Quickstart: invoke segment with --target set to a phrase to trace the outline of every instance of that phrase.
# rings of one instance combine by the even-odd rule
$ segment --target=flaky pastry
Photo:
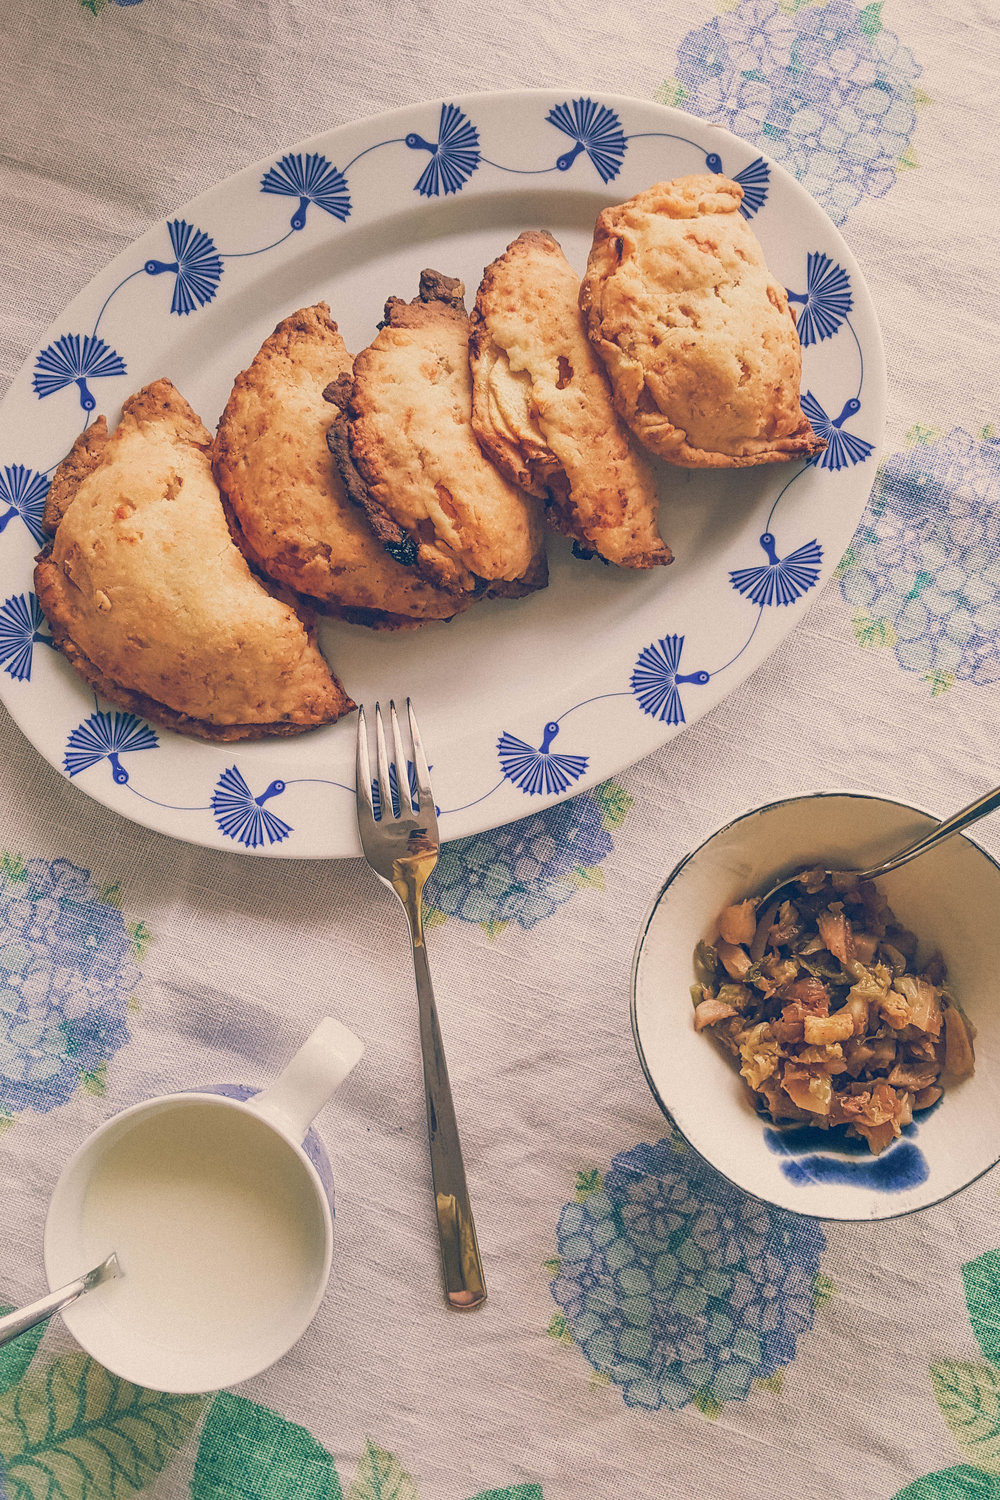
[[[605,362],[618,410],[644,444],[668,462],[691,467],[735,467],[812,457],[826,446],[813,431],[800,405],[801,350],[786,292],[769,273],[759,242],[740,211],[743,188],[723,176],[704,174],[661,183],[600,214],[580,295],[589,338]]]
[[[260,584],[232,539],[208,458],[212,438],[169,380],[158,380],[125,402],[121,422],[111,435],[101,417],[81,436],[53,479],[45,521],[54,538],[36,562],[35,589],[57,644],[80,675],[106,699],[172,730],[202,738],[225,741],[297,733],[334,720],[354,707],[330,671],[316,643],[310,617]]]

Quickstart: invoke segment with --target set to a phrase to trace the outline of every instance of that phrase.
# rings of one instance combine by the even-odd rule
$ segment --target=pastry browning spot
[[[427,268],[421,273],[419,295],[409,302],[389,297],[378,336],[354,360],[354,386],[345,404],[347,445],[337,434],[342,423],[335,421],[330,442],[340,464],[348,456],[364,487],[364,496],[355,484],[350,492],[364,504],[371,526],[385,540],[401,543],[405,536],[416,549],[416,572],[438,589],[460,596],[466,604],[483,595],[517,595],[545,583],[544,534],[539,506],[494,465],[473,431],[469,347],[475,332],[464,305],[464,287],[461,280]]]
[[[417,560],[417,549],[405,530],[392,520],[382,508],[373,501],[368,487],[353,461],[350,443],[350,421],[346,398],[341,402],[351,385],[350,377],[341,377],[336,384],[339,389],[335,398],[327,394],[333,387],[328,387],[324,395],[339,407],[338,414],[327,430],[327,445],[336,463],[349,499],[363,509],[374,534],[391,557],[403,566],[414,566]]]
[[[58,467],[46,495],[41,529],[49,536],[54,535],[58,525],[84,479],[100,465],[109,436],[106,418],[100,414],[91,425],[78,436],[69,452]]]
[[[459,278],[453,278],[432,269],[425,269],[419,275],[419,296],[421,301],[425,303],[439,302],[458,311],[465,312],[465,285]]]

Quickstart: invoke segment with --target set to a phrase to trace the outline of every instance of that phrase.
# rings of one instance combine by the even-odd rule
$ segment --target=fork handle
[[[438,1231],[447,1301],[454,1310],[473,1311],[485,1302],[487,1294],[475,1225],[469,1197],[452,1095],[422,931],[410,928],[418,1000],[430,1153]]]

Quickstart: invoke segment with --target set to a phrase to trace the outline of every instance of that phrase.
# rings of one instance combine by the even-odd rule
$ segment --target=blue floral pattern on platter
[[[854,611],[855,634],[863,646],[891,646],[901,669],[920,674],[936,694],[958,681],[987,686],[1000,680],[1000,458],[1000,442],[991,437],[976,438],[959,427],[941,436],[918,428],[912,445],[889,456],[879,470],[869,507],[838,570],[841,594]]]
[[[417,784],[416,769],[412,760],[407,759],[407,784],[411,805],[415,810],[419,810],[420,803]],[[400,811],[400,805],[395,764],[390,764],[388,777],[390,793],[390,799],[393,815],[398,816]],[[373,811],[376,820],[381,819],[382,813],[380,788],[377,778],[371,780],[371,788]],[[436,807],[435,812],[440,814],[440,809]],[[432,765],[428,770],[433,770]]]
[[[774,536],[766,531],[759,540],[768,560],[766,564],[733,571],[729,575],[733,587],[756,605],[791,605],[817,583],[822,559],[822,549],[816,540],[809,541],[782,559],[777,556]]]
[[[561,729],[557,721],[551,721],[545,725],[541,745],[536,748],[506,731],[499,738],[497,751],[504,777],[512,782],[529,795],[549,794],[564,791],[585,773],[588,761],[586,756],[552,752],[550,745]]]
[[[49,487],[47,476],[34,472],[19,463],[0,469],[0,501],[6,508],[0,519],[0,534],[15,516],[21,519],[38,546],[42,545],[45,539],[42,524],[45,502]]]
[[[313,204],[342,223],[350,216],[351,204],[345,176],[320,153],[286,155],[265,174],[261,182],[262,193],[298,199],[298,206],[291,218],[291,229],[298,231],[305,227],[309,205]]]
[[[915,86],[921,70],[907,47],[882,24],[880,2],[860,7],[851,0],[835,0],[788,9],[776,0],[738,0],[738,4],[685,35],[677,51],[676,76],[661,89],[662,99],[729,128],[787,168],[840,225],[864,197],[881,197],[893,187],[901,168],[917,165],[911,149],[918,107],[926,98]]]
[[[546,116],[547,121],[574,141],[574,147],[557,158],[556,165],[559,171],[568,171],[580,153],[585,152],[597,171],[602,181],[608,183],[618,175],[627,149],[627,141],[622,130],[620,118],[615,111],[588,98],[582,98],[557,105]]]
[[[418,179],[414,189],[423,196],[432,197],[456,193],[462,188],[479,166],[481,157],[478,131],[462,110],[452,104],[442,104],[436,141],[430,142],[417,132],[410,132],[405,138],[405,144],[412,150],[428,151],[431,160]]]
[[[644,621],[591,680],[577,673],[578,690],[564,691],[560,674],[530,705],[508,687],[502,709],[486,723],[469,759],[477,778],[455,778],[453,759],[436,751],[446,769],[438,791],[444,837],[568,797],[610,771],[609,744],[631,742],[650,750],[688,722],[776,642],[775,617],[793,618],[845,541],[814,519],[795,525],[797,511],[815,505],[817,477],[837,487],[831,510],[859,503],[854,471],[871,457],[881,393],[867,383],[863,356],[870,349],[871,312],[843,248],[789,183],[775,175],[764,152],[657,106],[538,91],[511,105],[484,98],[415,107],[400,119],[332,132],[324,141],[302,145],[224,185],[228,210],[206,199],[150,232],[95,294],[64,318],[71,335],[56,327],[26,373],[31,406],[76,387],[86,415],[96,410],[97,383],[139,367],[149,351],[130,342],[138,293],[160,333],[184,319],[212,324],[242,287],[254,256],[268,285],[300,231],[324,245],[388,212],[448,213],[445,200],[517,189],[546,182],[551,193],[625,195],[643,185],[650,156],[677,174],[704,169],[732,174],[744,188],[743,207],[767,244],[777,201],[796,232],[784,271],[804,342],[807,400],[829,444],[819,463],[761,471],[774,485],[747,535],[720,553],[697,601],[671,585],[653,611],[650,579],[634,580]],[[352,771],[341,759],[342,730],[334,731],[332,774],[305,751],[305,741],[256,748],[236,763],[204,745],[178,774],[176,741],[96,700],[89,715],[72,680],[72,708],[60,722],[55,763],[94,796],[165,832],[256,855],[316,853],[320,827],[342,844],[351,823]],[[23,568],[29,539],[38,544],[48,479],[61,455],[47,451],[35,469],[21,461],[34,455],[21,446],[0,473],[0,563],[10,569],[0,613],[0,691],[29,732],[42,696],[60,695],[69,679],[38,616]],[[46,409],[64,444],[73,439],[73,400]],[[445,903],[476,905],[473,873],[464,896],[458,872]],[[392,186],[386,209],[372,210],[372,179]],[[532,905],[510,880],[514,921]],[[545,884],[546,859],[522,856]],[[240,228],[236,242],[221,241],[222,223]],[[561,887],[540,900],[546,909],[564,898]],[[229,277],[229,263],[238,259],[244,275]]]
[[[279,779],[274,780],[256,797],[235,764],[221,775],[212,796],[211,805],[219,829],[230,838],[250,849],[260,848],[266,840],[271,844],[284,840],[292,831],[291,827],[265,807],[263,803],[285,791],[285,782]]]
[[[686,722],[678,684],[706,685],[712,675],[704,669],[682,674],[679,670],[685,637],[681,635],[673,634],[647,646],[640,653],[630,680],[632,690],[643,712],[668,724],[675,725]]]
[[[122,764],[120,757],[125,753],[155,749],[158,744],[157,733],[147,724],[130,713],[102,711],[98,710],[69,735],[62,768],[71,778],[104,760],[109,762],[114,781],[120,785],[129,785],[129,772]]]
[[[770,177],[770,169],[765,161],[759,157],[746,167],[732,174],[731,180],[739,184],[743,191],[743,197],[740,206],[740,214],[748,220],[754,217],[763,207],[766,201]],[[706,166],[710,172],[723,173],[722,157],[713,151],[706,156]]]
[[[101,1069],[129,1039],[129,1011],[141,974],[135,960],[144,944],[143,930],[127,925],[112,890],[100,890],[87,871],[62,858],[52,861],[4,856],[0,864],[0,1110],[9,1115],[25,1109],[47,1112],[66,1102],[81,1085],[101,1092]]]
[[[552,1294],[562,1313],[557,1331],[576,1343],[595,1372],[618,1387],[626,1405],[651,1411],[676,1411],[692,1403],[712,1417],[729,1401],[746,1399],[756,1381],[768,1380],[793,1360],[799,1338],[813,1327],[816,1306],[827,1290],[819,1266],[826,1239],[818,1223],[749,1197],[718,1174],[675,1134],[654,1144],[640,1144],[615,1156],[602,1183],[598,1172],[580,1174],[577,1198],[564,1206],[559,1217]]]
[[[53,645],[40,604],[34,593],[9,597],[0,607],[0,662],[9,676],[17,681],[30,681],[35,644]]]
[[[811,252],[807,258],[806,291],[802,293],[787,289],[789,303],[802,309],[797,315],[796,325],[801,345],[806,348],[833,336],[845,322],[853,304],[849,276],[823,252]]]
[[[873,450],[873,444],[849,432],[843,424],[859,412],[862,402],[856,397],[851,397],[844,404],[838,416],[831,419],[811,391],[806,391],[801,399],[802,408],[816,434],[827,442],[827,448],[808,460],[809,464],[836,471],[865,461]]]
[[[168,233],[174,257],[172,261],[146,260],[144,268],[147,274],[154,276],[172,272],[175,278],[170,311],[180,316],[186,315],[214,299],[223,271],[223,263],[210,236],[181,219],[168,223]]]
[[[126,373],[125,360],[96,335],[63,334],[52,344],[41,351],[36,360],[33,388],[41,400],[75,383],[78,387],[81,408],[87,413],[94,412],[97,402],[86,381],[121,376]]]

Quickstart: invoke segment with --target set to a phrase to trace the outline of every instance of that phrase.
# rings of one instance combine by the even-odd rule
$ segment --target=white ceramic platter
[[[724,130],[652,103],[545,90],[472,96],[419,105],[334,130],[218,184],[137,240],[68,305],[15,379],[0,412],[0,694],[18,724],[43,755],[87,794],[148,827],[203,845],[273,856],[342,857],[358,853],[353,804],[354,719],[290,740],[216,746],[180,738],[98,703],[50,644],[31,586],[40,514],[49,476],[83,426],[101,411],[113,423],[125,396],[157,377],[170,377],[211,428],[219,418],[234,379],[281,317],[324,298],[354,351],[371,341],[388,295],[412,297],[426,265],[463,278],[472,299],[483,269],[523,228],[548,227],[582,272],[597,212],[660,180],[701,170],[722,171],[744,183],[744,206],[774,274],[793,293],[804,350],[803,388],[813,424],[831,439],[819,462],[713,473],[661,468],[662,532],[677,557],[673,566],[638,576],[573,558],[563,539],[551,539],[549,588],[522,600],[483,603],[454,622],[389,634],[324,621],[320,639],[339,678],[358,703],[410,695],[418,709],[446,839],[485,830],[573,795],[660,746],[735,688],[794,626],[850,541],[873,480],[883,421],[885,366],[875,313],[854,259],[829,219],[794,179]]]

